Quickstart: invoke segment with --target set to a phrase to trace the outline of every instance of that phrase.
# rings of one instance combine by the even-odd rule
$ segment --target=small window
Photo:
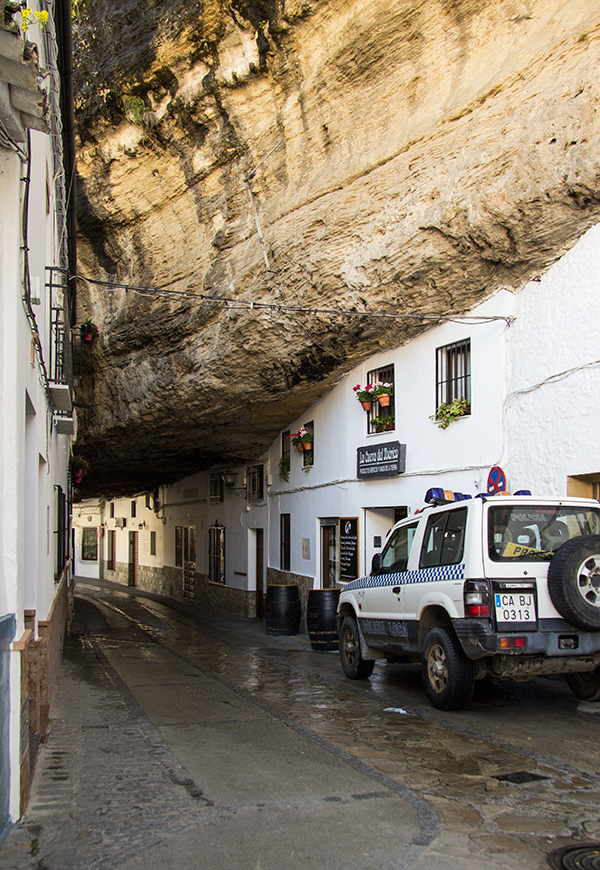
[[[111,502],[109,508],[109,516],[110,518],[114,518],[115,514],[115,507],[114,502]]]
[[[145,496],[145,505],[146,509],[152,509],[152,497],[150,493],[146,493]]]
[[[247,500],[258,500],[264,498],[264,472],[263,465],[247,466],[246,473],[246,496]]]
[[[224,499],[224,491],[223,478],[220,473],[209,474],[209,497],[210,503],[221,503]]]
[[[428,518],[420,559],[420,568],[424,568],[458,564],[461,560],[463,555],[465,526],[466,528],[467,508],[460,509],[433,515]]]
[[[386,545],[381,557],[381,573],[395,573],[407,570],[409,555],[418,525],[418,521],[416,523],[400,527],[393,533]]]
[[[131,517],[134,518],[136,517],[137,509],[136,501],[132,499],[131,504]]]
[[[390,392],[384,392],[378,399],[373,402],[371,410],[367,413],[368,433],[380,433],[388,431],[394,431],[395,427],[394,364],[367,372],[367,384],[379,384],[385,386]]]
[[[179,567],[183,567],[183,527],[175,526],[175,566]]]
[[[209,580],[214,583],[218,583],[225,585],[226,580],[225,573],[225,528],[221,526],[217,523],[209,529]]]
[[[150,555],[156,555],[156,532],[151,530],[150,535]]]
[[[305,450],[302,454],[303,468],[311,468],[314,464],[315,451],[314,434],[314,420],[304,424],[307,433],[312,436],[312,440],[310,442],[310,450]]]
[[[96,528],[82,528],[82,561],[98,561],[98,540]]]
[[[291,552],[290,533],[291,526],[289,513],[280,514],[280,569],[282,570],[289,571],[291,563],[290,552]]]
[[[471,367],[470,338],[465,340],[437,348],[436,353],[436,408],[443,404],[450,404],[455,400],[465,399],[468,407],[467,414],[470,413],[471,391]]]

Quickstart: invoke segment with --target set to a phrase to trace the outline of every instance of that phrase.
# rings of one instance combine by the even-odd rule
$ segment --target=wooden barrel
[[[337,628],[337,607],[341,589],[318,589],[309,591],[307,609],[307,626],[312,648],[317,651],[336,650],[340,647]]]
[[[301,610],[298,585],[268,585],[266,595],[264,617],[266,632],[273,635],[293,635],[298,633],[299,629]]]

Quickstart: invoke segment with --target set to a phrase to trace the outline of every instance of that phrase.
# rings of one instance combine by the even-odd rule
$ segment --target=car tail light
[[[527,645],[527,638],[522,636],[499,637],[499,649],[524,649]]]
[[[487,581],[483,580],[467,580],[464,586],[464,596],[465,616],[470,617],[490,617],[490,602],[489,587]]]

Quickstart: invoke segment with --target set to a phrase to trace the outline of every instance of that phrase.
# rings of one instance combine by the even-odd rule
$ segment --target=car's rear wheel
[[[362,657],[359,632],[357,623],[354,617],[346,617],[343,621],[340,629],[339,642],[340,659],[342,668],[346,676],[351,679],[366,679],[372,674],[375,664],[374,660],[366,660]]]
[[[578,672],[566,675],[566,681],[573,695],[580,700],[593,701],[600,699],[600,667],[588,672]]]
[[[600,630],[600,535],[575,537],[560,546],[550,564],[548,571],[548,589],[552,602],[560,614],[575,626],[586,629]]]
[[[437,627],[430,630],[426,637],[421,658],[421,668],[424,687],[429,699],[434,707],[444,710],[457,710],[466,707],[471,699],[474,686],[474,665],[465,655],[456,637],[449,629]]]

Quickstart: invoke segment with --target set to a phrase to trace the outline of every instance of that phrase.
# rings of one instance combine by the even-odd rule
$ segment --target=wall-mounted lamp
[[[221,475],[224,485],[229,489],[234,489],[237,478],[237,473],[232,471],[224,472]]]
[[[138,527],[141,531],[145,526],[146,524],[144,520],[143,522],[139,523]]]

